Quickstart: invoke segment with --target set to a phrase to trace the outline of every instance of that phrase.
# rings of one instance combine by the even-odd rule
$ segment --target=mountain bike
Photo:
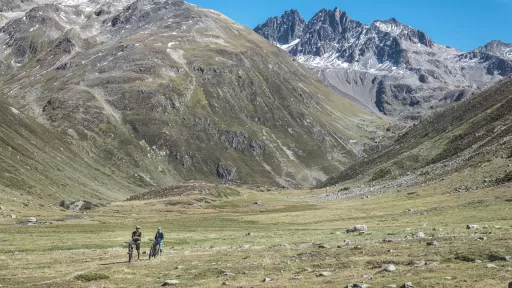
[[[149,256],[149,260],[151,260],[152,257],[155,258],[160,254],[160,243],[159,241],[149,240],[153,242],[153,243],[150,250]]]
[[[128,246],[128,251],[129,263],[131,263],[133,256],[133,247],[134,249],[133,245],[134,245],[133,241],[129,241],[131,242],[127,242]]]

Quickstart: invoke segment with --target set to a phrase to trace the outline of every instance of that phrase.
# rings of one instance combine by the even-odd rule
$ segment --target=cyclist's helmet
[[[136,226],[136,229],[140,229],[141,227],[140,226]]]
[[[162,230],[162,227],[159,226],[157,229],[158,230]]]

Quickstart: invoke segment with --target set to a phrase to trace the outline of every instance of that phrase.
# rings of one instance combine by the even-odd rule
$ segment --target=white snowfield
[[[396,36],[403,32],[406,25],[401,24],[388,21],[375,21],[374,24],[377,27],[381,30],[385,32],[387,32],[395,36]],[[413,28],[409,26],[408,26],[407,27],[411,29]]]
[[[288,52],[289,52],[291,48],[292,48],[296,45],[302,40],[299,39],[297,39],[288,44],[282,45],[280,45],[276,43],[273,44],[275,44],[279,47]]]

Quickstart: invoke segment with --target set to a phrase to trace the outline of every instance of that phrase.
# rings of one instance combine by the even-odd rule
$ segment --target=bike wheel
[[[129,245],[128,256],[129,254],[128,258],[129,256],[129,263],[133,262],[132,261],[133,255],[133,246]]]

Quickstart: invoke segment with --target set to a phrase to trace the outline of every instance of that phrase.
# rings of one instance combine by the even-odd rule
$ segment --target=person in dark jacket
[[[136,230],[132,232],[132,242],[129,244],[137,246],[136,247],[136,248],[138,256],[138,261],[140,261],[140,251],[142,235],[141,228],[140,226],[136,226]]]

